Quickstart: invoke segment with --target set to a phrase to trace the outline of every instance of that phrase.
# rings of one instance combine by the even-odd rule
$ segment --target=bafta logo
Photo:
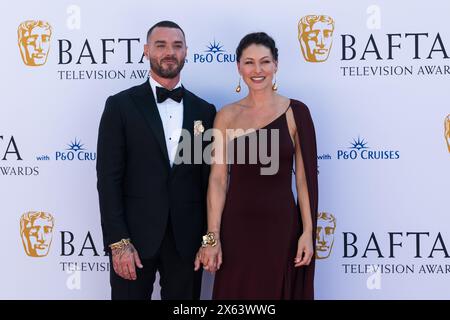
[[[50,40],[52,32],[52,29],[49,23],[41,20],[33,21],[35,20],[28,20],[20,24],[18,28],[18,44],[23,62],[28,66],[41,66],[46,63],[50,47]]]
[[[325,259],[329,257],[333,246],[334,240],[334,235],[336,227],[336,220],[333,214],[324,212],[318,213],[317,219],[316,242],[316,259]]]
[[[51,214],[43,212],[31,211],[33,212],[28,212],[22,215],[20,221],[20,233],[25,252],[29,257],[44,257],[48,255],[52,240],[52,233],[54,226],[54,219]]]
[[[299,21],[298,28],[298,38],[301,46],[301,50],[305,60],[309,62],[323,62],[327,60],[332,46],[332,38],[334,30],[334,21],[331,17],[324,15],[309,15],[304,17]]]
[[[445,123],[444,125],[445,129],[444,133],[446,142],[447,144],[448,150],[450,153],[450,113],[445,119]]]

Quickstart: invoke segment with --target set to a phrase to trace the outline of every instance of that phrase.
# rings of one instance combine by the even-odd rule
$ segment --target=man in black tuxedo
[[[183,30],[175,22],[161,21],[149,29],[144,49],[146,57],[150,60],[151,74],[147,82],[109,97],[100,122],[97,151],[97,176],[102,229],[105,248],[111,252],[111,275],[112,299],[151,299],[156,272],[160,271],[161,299],[199,299],[201,284],[201,271],[194,271],[194,259],[206,227],[206,196],[209,173],[208,161],[178,161],[186,150],[179,147],[183,142],[182,130],[191,136],[191,147],[200,139],[201,153],[208,144],[201,137],[204,131],[212,127],[216,111],[214,106],[203,100],[181,86],[180,73],[185,61],[187,49]],[[190,160],[194,159],[193,148]]]

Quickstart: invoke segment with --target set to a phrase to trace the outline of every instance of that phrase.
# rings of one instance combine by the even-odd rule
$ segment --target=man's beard
[[[156,59],[151,58],[150,61],[151,71],[159,76],[163,78],[170,79],[172,79],[179,75],[179,74],[183,67],[185,62],[183,58],[181,61],[177,61],[175,58],[171,59],[166,58],[161,61],[162,62],[165,60],[171,60],[177,63],[173,65],[174,66],[168,68],[164,68]]]

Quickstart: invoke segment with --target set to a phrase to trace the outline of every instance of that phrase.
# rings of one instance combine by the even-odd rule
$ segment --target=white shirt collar
[[[149,83],[151,87],[153,94],[154,98],[155,96],[155,102],[156,100],[156,87],[165,87],[162,85],[153,78],[150,75],[149,77]],[[181,76],[180,79],[178,83],[177,83],[173,89],[177,88],[181,86]]]

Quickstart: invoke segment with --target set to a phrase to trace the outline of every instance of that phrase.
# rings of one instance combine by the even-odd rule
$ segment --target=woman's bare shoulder
[[[216,116],[216,119],[222,123],[224,123],[229,124],[233,122],[240,113],[242,108],[241,104],[240,106],[240,101],[237,101],[223,106],[218,112]]]

